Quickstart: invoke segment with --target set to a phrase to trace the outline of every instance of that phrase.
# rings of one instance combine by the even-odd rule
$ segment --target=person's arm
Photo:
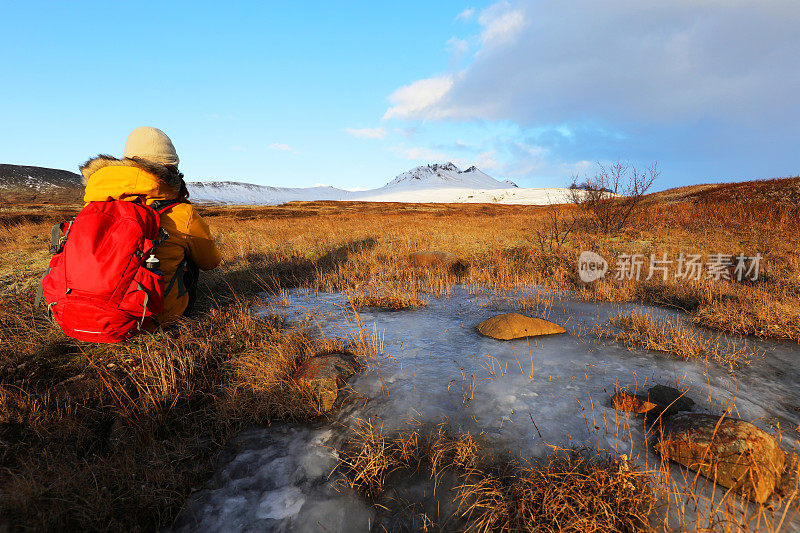
[[[211,236],[209,228],[206,223],[193,208],[189,221],[187,231],[188,250],[190,258],[201,270],[211,270],[220,264],[221,260],[221,256],[220,252]]]

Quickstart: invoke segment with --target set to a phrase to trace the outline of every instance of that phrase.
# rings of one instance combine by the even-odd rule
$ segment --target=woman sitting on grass
[[[80,166],[86,185],[84,199],[86,203],[97,201],[143,199],[146,204],[158,210],[168,205],[175,204],[161,213],[161,226],[170,236],[157,249],[155,255],[159,259],[166,290],[163,312],[157,316],[158,323],[163,326],[190,312],[195,301],[199,269],[210,270],[219,265],[221,256],[207,225],[187,199],[189,195],[183,176],[178,169],[179,158],[169,137],[157,128],[141,127],[134,130],[127,139],[123,158],[119,159],[106,155],[99,155]]]

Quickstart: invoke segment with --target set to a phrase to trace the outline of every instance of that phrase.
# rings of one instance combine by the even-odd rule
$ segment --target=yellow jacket
[[[160,200],[179,199],[181,178],[162,165],[137,159],[118,159],[108,156],[100,155],[81,166],[86,186],[84,202],[103,201],[115,199],[132,201],[143,197],[148,205]],[[190,203],[184,201],[161,213],[161,227],[169,234],[169,238],[159,246],[156,252],[163,274],[165,288],[169,286],[181,262],[186,257],[203,270],[210,270],[219,265],[222,257],[210,234],[209,228]],[[188,304],[188,293],[178,294],[183,284],[176,281],[165,298],[163,313],[157,317],[162,326],[168,324],[184,312]]]

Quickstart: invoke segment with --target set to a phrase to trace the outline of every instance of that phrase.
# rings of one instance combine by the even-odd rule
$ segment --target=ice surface
[[[220,458],[221,466],[208,484],[207,488],[191,497],[174,528],[181,531],[367,531],[373,517],[373,511],[351,493],[337,491],[329,476],[339,460],[334,448],[338,441],[330,428],[323,428],[284,424],[279,424],[266,428],[252,428],[241,433],[231,442]]]
[[[298,487],[292,486],[288,486],[268,492],[263,496],[259,503],[259,507],[256,513],[257,518],[282,519],[295,516],[300,510],[305,502],[304,494]]]
[[[568,334],[527,340],[499,341],[478,335],[474,325],[498,313],[516,310],[512,298],[498,299],[460,286],[448,297],[431,297],[429,306],[400,312],[365,308],[359,315],[364,328],[381,338],[384,354],[373,368],[351,379],[350,386],[370,401],[345,404],[330,425],[317,427],[285,424],[251,429],[241,434],[228,448],[211,483],[189,501],[181,521],[189,529],[214,530],[286,529],[315,530],[321,523],[327,531],[366,531],[373,516],[369,506],[346,491],[337,492],[329,475],[336,463],[335,447],[343,440],[345,427],[370,417],[381,421],[387,431],[407,428],[410,419],[429,426],[445,421],[499,448],[530,457],[545,455],[552,445],[586,444],[627,454],[641,463],[658,461],[646,445],[646,429],[640,416],[615,412],[609,400],[616,383],[645,389],[657,383],[689,389],[688,395],[696,401],[694,410],[720,413],[730,404],[733,416],[749,420],[766,429],[784,429],[783,445],[786,450],[798,445],[795,429],[800,419],[800,372],[796,364],[800,349],[795,343],[758,342],[768,355],[737,371],[735,380],[724,367],[641,351],[630,351],[613,342],[600,342],[588,333],[593,325],[602,324],[621,309],[640,309],[660,319],[681,319],[676,313],[645,306],[587,303],[564,297],[556,298],[547,318],[565,326]],[[356,326],[344,295],[291,292],[286,303],[271,302],[269,312],[283,313],[289,323],[305,322],[325,335],[349,337]],[[790,530],[800,530],[796,517]]]

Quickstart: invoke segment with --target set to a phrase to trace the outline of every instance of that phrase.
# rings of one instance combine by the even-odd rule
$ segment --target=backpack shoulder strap
[[[184,202],[184,199],[170,199],[166,200],[156,200],[148,206],[156,212],[159,217],[174,206]],[[159,232],[159,238],[154,243],[153,249],[151,251],[153,251],[171,236],[169,234],[163,227],[160,227]]]
[[[182,199],[171,199],[167,200],[156,200],[149,206],[154,209],[157,213],[162,214],[166,211],[178,204],[184,203]]]
[[[39,282],[36,293],[34,303],[34,307],[37,308],[39,307],[43,300],[43,293],[44,289],[43,285],[45,278],[50,272],[50,268],[47,268]]]
[[[63,245],[62,237],[65,235],[63,229],[65,225],[63,222],[58,224],[53,225],[51,231],[51,239],[49,249],[50,254],[54,255],[58,253]]]

